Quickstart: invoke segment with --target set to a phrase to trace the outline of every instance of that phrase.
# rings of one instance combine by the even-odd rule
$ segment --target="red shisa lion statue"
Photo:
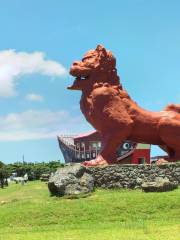
[[[161,146],[169,155],[169,160],[172,161],[180,160],[180,104],[176,105],[172,104],[167,106],[163,111],[157,112],[152,112],[144,109],[137,105],[123,88],[120,83],[120,79],[117,74],[116,65],[116,60],[110,51],[106,50],[102,45],[98,45],[96,49],[88,51],[84,56],[81,61],[76,61],[71,65],[70,74],[76,78],[72,86],[67,88],[69,89],[82,91],[82,95],[80,103],[81,110],[87,120],[102,136],[102,148],[99,154],[95,160],[87,161],[83,163],[86,166],[93,166],[105,164],[112,164],[116,163],[116,152],[120,144],[127,139],[132,141],[157,145]]]

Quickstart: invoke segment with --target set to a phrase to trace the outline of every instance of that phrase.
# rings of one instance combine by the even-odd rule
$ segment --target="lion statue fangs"
[[[71,90],[81,90],[82,94],[80,104],[80,108],[86,119],[95,129],[101,133],[102,137],[102,148],[100,153],[95,160],[83,162],[85,166],[94,166],[104,164],[110,164],[117,163],[116,156],[116,151],[118,147],[124,140],[128,139],[137,142],[142,142],[161,146],[168,154],[171,161],[180,160],[180,104],[170,104],[162,112],[152,112],[139,107],[136,102],[133,101],[120,83],[120,79],[117,74],[116,65],[116,60],[110,51],[106,50],[102,45],[98,45],[96,49],[88,51],[84,56],[81,61],[76,61],[71,65],[70,74],[76,78],[72,86],[67,88]]]

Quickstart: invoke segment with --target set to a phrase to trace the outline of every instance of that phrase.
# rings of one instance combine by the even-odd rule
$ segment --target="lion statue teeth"
[[[116,65],[116,60],[112,53],[104,48],[102,45],[98,45],[96,49],[88,51],[84,56],[81,61],[76,61],[71,65],[70,74],[76,78],[72,86],[67,89],[83,91],[80,103],[80,108],[86,119],[102,136],[102,148],[100,153],[95,160],[83,162],[85,166],[93,166],[105,164],[113,164],[117,162],[116,157],[116,153],[117,149],[122,142],[127,139],[132,141],[158,145],[160,146],[168,153],[170,161],[180,160],[180,104],[175,105],[173,104],[168,105],[162,112],[152,112],[142,108],[135,102],[131,98],[127,92],[125,91],[120,83],[120,79],[117,74]]]

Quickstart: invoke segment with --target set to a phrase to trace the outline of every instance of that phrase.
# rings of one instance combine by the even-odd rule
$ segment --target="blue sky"
[[[70,65],[75,59],[79,59],[88,50],[94,48],[100,43],[113,52],[117,60],[117,68],[123,85],[134,100],[143,107],[156,111],[163,109],[168,103],[180,103],[180,72],[179,68],[180,50],[180,0],[153,0],[149,1],[143,0],[113,0],[109,1],[101,0],[84,1],[80,0],[73,1],[67,0],[33,0],[29,1],[19,0],[0,0],[0,27],[1,31],[0,52],[0,154],[0,160],[6,162],[21,161],[23,153],[26,161],[46,161],[58,159],[62,159],[57,142],[56,135],[62,133],[79,133],[91,130],[91,126],[86,122],[79,109],[80,92],[66,90],[67,86],[72,82],[72,78],[68,75]],[[152,155],[163,153],[157,148],[152,148]]]

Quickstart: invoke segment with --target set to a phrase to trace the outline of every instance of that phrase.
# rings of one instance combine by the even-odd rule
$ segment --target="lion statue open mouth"
[[[83,162],[85,166],[94,166],[104,164],[109,164],[116,163],[116,150],[122,142],[127,139],[132,141],[158,145],[162,147],[168,154],[171,161],[180,160],[180,104],[176,105],[172,104],[167,106],[162,112],[152,112],[139,107],[136,102],[133,101],[125,90],[121,87],[119,76],[117,75],[116,64],[116,60],[110,51],[106,50],[102,45],[98,45],[95,50],[91,50],[85,54],[81,61],[76,61],[71,65],[70,74],[76,78],[72,86],[67,89],[83,91],[80,103],[81,110],[87,120],[95,129],[101,133],[102,137],[102,148],[100,153],[95,160]]]

